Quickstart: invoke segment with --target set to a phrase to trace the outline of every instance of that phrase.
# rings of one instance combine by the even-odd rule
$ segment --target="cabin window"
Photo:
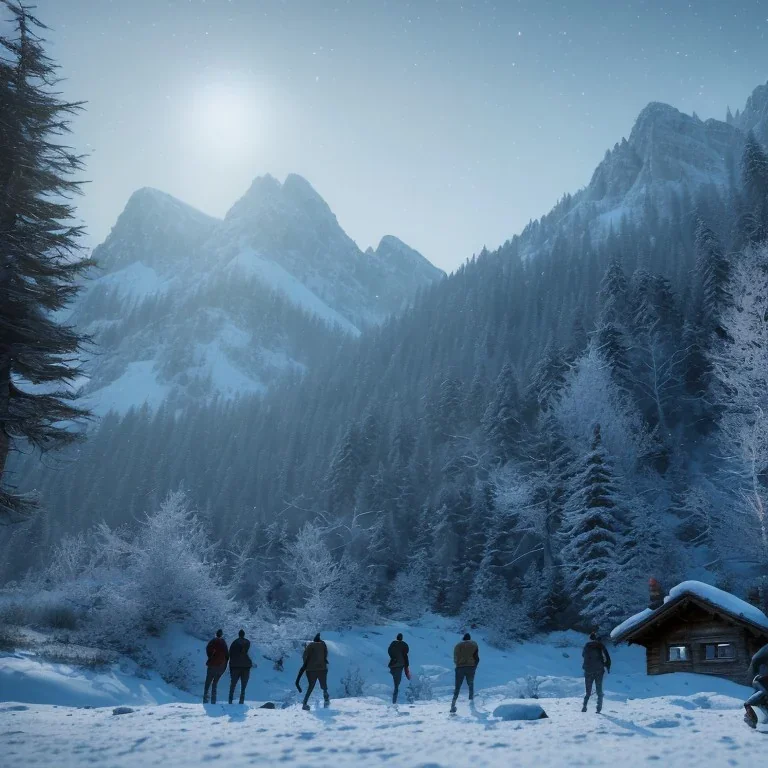
[[[690,654],[688,646],[682,645],[675,645],[673,646],[668,646],[667,660],[670,662],[686,662],[690,660]]]
[[[731,660],[735,659],[735,649],[733,645],[729,643],[713,643],[704,645],[704,657],[706,661],[725,660]]]

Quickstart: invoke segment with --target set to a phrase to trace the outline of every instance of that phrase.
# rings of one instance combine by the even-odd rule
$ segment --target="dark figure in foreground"
[[[246,687],[248,683],[251,670],[254,665],[249,655],[250,641],[245,638],[245,632],[241,629],[238,634],[238,638],[231,644],[229,651],[229,662],[231,678],[229,696],[229,703],[232,704],[235,690],[238,682],[241,684],[239,703],[244,705]]]
[[[450,712],[455,714],[457,702],[462,684],[466,678],[469,693],[469,701],[472,702],[474,697],[474,683],[476,668],[479,663],[479,651],[477,643],[471,639],[470,633],[466,633],[461,642],[456,645],[454,649],[455,677],[455,688]]]
[[[406,671],[406,676],[409,676],[408,667],[409,669],[409,648],[408,643],[404,642],[402,633],[399,633],[394,641],[389,645],[388,652],[390,659],[388,664],[390,672],[393,678],[394,686],[392,701],[393,705],[397,703],[399,688],[404,670]]]
[[[744,721],[752,728],[756,728],[758,720],[754,707],[760,708],[768,719],[768,645],[764,645],[752,658],[749,669],[749,675],[755,675],[752,685],[756,692],[744,703],[745,712]]]
[[[590,640],[585,644],[583,651],[583,666],[585,681],[585,695],[583,703],[582,712],[586,712],[588,703],[592,693],[593,684],[595,685],[597,696],[597,703],[596,712],[601,713],[603,701],[603,679],[605,671],[610,673],[611,659],[606,647],[598,638],[597,634],[593,632],[590,636]]]
[[[308,688],[303,701],[303,710],[309,710],[309,699],[317,682],[319,682],[323,693],[324,706],[328,708],[330,701],[327,686],[328,654],[327,646],[318,633],[312,642],[307,645],[304,651],[303,659],[308,681]]]
[[[220,679],[224,673],[229,659],[229,653],[226,642],[223,637],[223,629],[218,629],[214,638],[208,642],[206,649],[207,659],[206,665],[207,667],[204,690],[203,703],[208,703],[209,699],[209,688],[211,693],[211,703],[217,704],[217,686]]]

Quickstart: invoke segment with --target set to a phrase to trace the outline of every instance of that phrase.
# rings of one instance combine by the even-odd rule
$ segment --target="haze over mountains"
[[[284,609],[293,605],[279,565],[308,521],[331,551],[374,580],[368,587],[382,605],[401,579],[423,583],[422,608],[453,614],[478,605],[490,622],[503,615],[542,629],[562,620],[563,596],[580,590],[573,563],[587,563],[593,555],[569,550],[582,511],[569,502],[586,494],[587,468],[598,459],[607,474],[612,542],[604,567],[613,575],[600,620],[643,605],[649,572],[735,581],[745,587],[768,559],[750,504],[748,472],[722,423],[714,365],[735,353],[715,331],[713,318],[734,318],[723,254],[734,256],[760,241],[768,196],[768,163],[745,129],[767,138],[766,87],[760,86],[739,115],[705,122],[658,103],[643,109],[628,137],[609,151],[587,185],[493,252],[484,251],[441,281],[416,253],[386,238],[375,252],[362,253],[340,232],[331,214],[304,182],[261,179],[220,224],[159,197],[173,215],[138,216],[141,243],[162,230],[157,260],[139,265],[133,236],[113,255],[121,283],[101,288],[102,306],[95,310],[86,296],[81,310],[115,349],[132,337],[130,354],[114,357],[114,379],[124,375],[123,361],[151,360],[187,397],[105,418],[82,447],[69,453],[66,473],[53,473],[33,463],[20,465],[20,486],[40,491],[52,514],[36,521],[39,546],[63,530],[82,530],[100,518],[123,525],[157,504],[167,490],[185,487],[217,537],[228,543],[237,531],[247,531],[254,581],[243,585],[244,594],[266,594]],[[135,284],[156,293],[135,312],[107,320],[108,297]],[[244,385],[232,376],[210,383],[223,370],[212,349],[257,373]],[[161,265],[161,255],[186,251],[211,271]],[[302,377],[277,378],[265,393],[259,386],[269,359],[273,372],[303,365]],[[156,209],[159,194],[142,192],[124,214],[131,223],[134,207]],[[280,309],[248,315],[256,295]],[[109,347],[94,369],[94,388],[109,362]],[[402,294],[393,287],[404,273],[412,276]],[[238,399],[208,397],[214,390],[241,394]],[[287,350],[277,365],[266,353]],[[110,264],[112,237],[100,257]],[[411,307],[396,313],[422,287]]]
[[[444,275],[426,259],[393,236],[384,236],[377,248],[362,252],[341,228],[329,207],[305,179],[290,174],[282,184],[271,176],[259,177],[222,220],[214,219],[157,190],[144,188],[133,194],[106,241],[93,252],[100,268],[75,308],[73,320],[94,338],[99,350],[89,363],[90,380],[84,392],[98,414],[113,409],[122,413],[145,402],[154,408],[168,398],[180,405],[187,398],[262,393],[277,376],[303,371],[329,346],[337,345],[340,334],[353,335],[403,309],[419,290]]]

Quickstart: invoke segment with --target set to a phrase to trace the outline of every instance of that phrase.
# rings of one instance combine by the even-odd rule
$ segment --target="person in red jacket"
[[[206,649],[207,659],[206,665],[207,669],[204,691],[203,703],[208,703],[209,699],[209,688],[211,691],[211,701],[214,705],[217,700],[217,686],[220,679],[224,673],[229,659],[229,653],[227,644],[223,636],[223,629],[218,629],[214,638],[208,642]]]

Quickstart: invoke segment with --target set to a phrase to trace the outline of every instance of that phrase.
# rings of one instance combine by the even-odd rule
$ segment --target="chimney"
[[[664,597],[662,588],[660,584],[655,578],[651,577],[649,580],[649,607],[651,610],[655,610],[659,608],[663,605],[663,597]]]

